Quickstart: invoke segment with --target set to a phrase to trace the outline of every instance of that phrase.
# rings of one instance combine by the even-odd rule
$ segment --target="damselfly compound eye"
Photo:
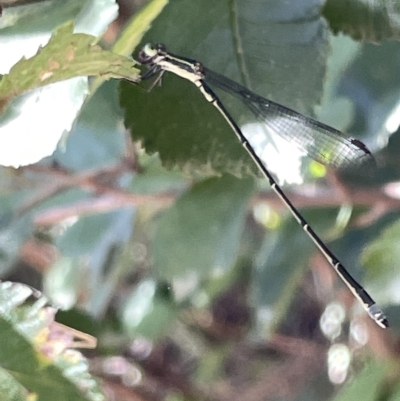
[[[153,44],[149,43],[145,45],[142,51],[147,57],[151,58],[156,56],[157,54],[157,47],[153,46]]]

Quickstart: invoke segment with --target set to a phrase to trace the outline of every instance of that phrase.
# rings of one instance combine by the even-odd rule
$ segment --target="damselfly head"
[[[162,44],[155,44],[147,43],[140,52],[139,55],[139,62],[140,62],[144,64],[148,64],[155,60],[156,57],[162,55],[166,52],[166,47]]]

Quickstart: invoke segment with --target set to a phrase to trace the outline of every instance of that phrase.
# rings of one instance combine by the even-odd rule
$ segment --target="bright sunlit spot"
[[[303,183],[303,178],[301,174],[301,167],[302,157],[307,154],[277,135],[270,135],[266,126],[258,123],[250,123],[241,126],[243,133],[248,140],[250,144],[266,165],[268,169],[274,173],[279,184],[299,184]]]
[[[71,277],[74,266],[73,258],[64,257],[60,257],[53,265],[46,276],[45,276],[43,285],[45,292],[54,303],[59,307],[63,309],[68,309],[74,306],[77,299],[77,292],[71,280],[67,280]]]
[[[190,295],[196,289],[199,284],[199,275],[194,272],[190,272],[182,276],[174,277],[172,281],[173,288],[174,292],[174,296],[177,301],[181,301]]]
[[[2,114],[0,118],[0,165],[17,167],[34,163],[53,153],[63,134],[70,131],[78,113],[82,106],[88,92],[88,77],[82,76],[36,89],[16,98],[9,106],[9,110]],[[14,65],[23,58],[30,58],[36,55],[39,49],[47,44],[52,34],[52,29],[44,28],[38,33],[28,29],[22,33],[16,33],[10,32],[2,37],[0,44],[0,74],[7,74]],[[75,31],[94,35],[98,35],[105,31],[110,22],[114,20],[118,13],[118,5],[112,0],[98,2],[89,2],[76,17],[75,24]],[[4,19],[8,16],[12,17],[12,11],[4,10]],[[44,73],[42,80],[48,75]]]
[[[9,106],[12,112],[4,113],[0,121],[1,134],[0,139],[0,165],[17,167],[33,163],[53,153],[63,133],[70,130],[73,122],[84,101],[88,90],[86,77],[79,77],[74,79],[51,85],[30,92],[18,98]],[[48,32],[44,34],[28,37],[24,35],[7,37],[0,45],[0,51],[3,56],[0,61],[0,73],[7,74],[11,67],[23,57],[29,58],[35,55],[39,47],[45,45],[52,34]]]
[[[347,376],[350,363],[352,359],[351,353],[349,349],[346,345],[342,344],[335,344],[330,347],[328,352],[328,356],[327,360],[328,366],[328,373],[330,381],[334,384],[340,384],[344,382]]]
[[[46,44],[50,37],[50,33],[48,33],[33,35],[31,33],[28,35],[24,35],[12,36],[7,38],[3,37],[0,43],[0,52],[4,56],[0,58],[0,73],[4,74],[8,73],[11,67],[23,57],[28,58],[33,56],[37,51],[39,46]]]
[[[386,120],[385,125],[386,130],[391,134],[397,131],[398,128],[400,124],[400,101],[395,107]]]
[[[384,193],[389,196],[393,198],[400,199],[400,183],[398,182],[393,182],[385,185],[383,188]]]
[[[338,337],[341,333],[342,329],[342,324],[345,319],[345,310],[342,304],[337,302],[333,302],[327,305],[320,319],[320,328],[324,335],[331,341]]]
[[[323,177],[326,175],[327,169],[324,165],[316,161],[313,160],[310,162],[309,169],[311,173],[314,177],[319,178]]]
[[[257,329],[256,331],[260,333],[260,335],[267,337],[271,334],[271,330],[274,320],[275,314],[273,308],[272,308],[268,306],[258,307],[256,318]]]
[[[253,207],[253,215],[255,220],[259,223],[265,227],[269,229],[275,229],[280,226],[281,220],[279,214],[274,211],[268,204],[264,203],[259,203]]]
[[[368,328],[364,321],[355,319],[351,322],[350,327],[350,336],[353,341],[354,346],[359,347],[365,346],[367,344],[369,337]]]
[[[145,280],[139,285],[129,298],[127,302],[127,306],[123,312],[123,319],[125,326],[131,330],[134,330],[141,322],[149,312],[149,310],[153,309],[154,296],[156,289],[156,283],[152,280]]]
[[[400,277],[398,276],[393,276],[391,280],[387,282],[387,286],[385,289],[385,294],[387,298],[387,300],[389,300],[392,302],[400,303],[400,295],[399,291],[400,285]],[[396,261],[394,261],[394,266],[396,265]]]
[[[17,113],[15,118],[0,121],[1,132],[0,141],[0,164],[7,166],[19,167],[19,166],[33,163],[53,153],[62,134],[70,130],[76,116],[82,105],[88,91],[87,78],[78,77],[44,87],[24,95],[23,100],[13,111]]]

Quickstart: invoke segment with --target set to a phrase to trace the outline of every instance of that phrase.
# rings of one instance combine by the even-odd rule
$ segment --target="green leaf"
[[[198,60],[211,69],[245,85],[259,94],[309,115],[314,105],[320,101],[328,47],[326,26],[315,5],[321,2],[272,3],[265,0],[235,3],[234,8],[229,0],[193,2],[189,8],[184,0],[176,0],[168,5],[146,37],[146,41],[166,43],[171,52]],[[125,124],[130,127],[135,140],[141,140],[148,153],[158,152],[164,165],[170,167],[177,165],[188,173],[209,175],[229,172],[237,176],[248,175],[256,171],[252,160],[241,147],[225,121],[191,83],[167,73],[163,75],[162,88],[155,88],[151,94],[141,93],[131,85],[121,84],[121,102],[125,110]],[[237,119],[242,116],[235,113],[233,117]]]
[[[400,384],[398,381],[393,387],[391,390],[391,396],[387,397],[388,401],[400,401]]]
[[[140,336],[156,341],[168,328],[175,320],[177,316],[178,310],[174,305],[170,298],[169,289],[165,295],[165,285],[162,284],[158,286],[153,280],[144,280],[138,286],[130,295],[124,305],[122,312],[122,319],[124,327],[132,338]]]
[[[134,212],[129,209],[123,208],[112,212],[82,217],[71,227],[67,228],[64,234],[58,238],[58,247],[66,257],[59,257],[48,270],[45,279],[46,292],[56,303],[61,305],[65,308],[69,308],[83,296],[85,300],[85,309],[95,316],[101,315],[107,308],[108,303],[112,297],[113,292],[127,270],[131,269],[131,261],[126,252],[121,252],[122,247],[127,248],[126,241],[132,233]],[[90,280],[84,280],[88,273],[88,265],[90,272]],[[107,268],[113,265],[113,269]],[[129,267],[125,265],[129,262]]]
[[[320,254],[320,252],[309,236],[302,229],[292,215],[288,213],[286,218],[275,228],[267,231],[261,247],[255,258],[255,268],[252,279],[252,301],[256,308],[260,312],[257,316],[257,325],[254,332],[260,337],[271,334],[280,323],[285,322],[295,325],[293,320],[298,318],[300,309],[303,319],[309,318],[316,329],[315,315],[311,316],[305,315],[302,307],[306,305],[296,301],[302,298],[302,289],[298,290],[300,284],[304,282],[304,275],[309,271],[311,255]],[[360,247],[365,234],[350,230],[345,233],[341,230],[339,235],[338,228],[335,229],[335,219],[337,223],[337,209],[323,209],[301,210],[302,215],[305,219],[333,253],[341,260],[354,278],[361,282],[361,277],[357,261]],[[337,288],[346,286],[336,275]],[[321,262],[328,265],[328,261]]]
[[[20,205],[21,202],[28,193],[28,191],[16,192],[13,193],[3,194],[0,198],[0,274],[4,276],[13,266],[19,256],[19,251],[21,247],[32,235],[34,228],[32,221],[32,214],[28,213],[20,215],[14,212],[16,205]],[[4,181],[2,187],[4,192],[5,190]]]
[[[283,317],[293,296],[295,288],[299,283],[304,272],[305,267],[308,267],[309,256],[313,249],[313,244],[304,232],[292,218],[292,216],[288,216],[288,218],[279,229],[266,233],[264,241],[260,250],[256,256],[256,270],[253,277],[254,301],[258,308],[273,308],[281,312],[279,318]]]
[[[397,268],[400,257],[400,220],[397,220],[386,228],[376,239],[368,244],[364,249],[361,256],[362,263],[367,267],[366,279],[369,290],[380,302],[393,303],[398,303],[398,288],[397,283],[400,278],[400,273]]]
[[[400,82],[400,77],[398,73],[400,66],[400,60],[397,56],[400,51],[400,41],[385,41],[381,45],[365,44],[361,47],[357,56],[344,72],[344,78],[338,88],[339,94],[346,97],[353,103],[355,112],[351,127],[351,135],[361,139],[373,150],[382,148],[389,137],[395,133],[398,127],[398,120],[396,116],[398,105]]]
[[[330,41],[331,45],[330,55],[327,62],[327,73],[324,90],[324,95],[321,103],[318,108],[317,117],[320,121],[332,126],[342,131],[346,132],[354,119],[354,102],[338,93],[337,90],[346,71],[360,52],[362,46],[354,41],[350,38],[343,35],[332,36]]]
[[[33,89],[78,76],[102,76],[106,78],[123,78],[133,81],[137,80],[137,70],[133,68],[134,63],[125,57],[104,50],[94,44],[98,38],[84,34],[74,34],[72,24],[68,23],[62,27],[52,36],[51,40],[32,57],[28,59],[23,58],[11,68],[10,72],[2,77],[0,84],[0,101],[1,111],[16,96]]]
[[[118,54],[129,55],[138,45],[142,39],[144,34],[150,29],[152,23],[162,11],[168,3],[168,0],[152,0],[147,3],[140,11],[135,14],[131,20],[127,23],[119,37],[113,46],[113,52]]]
[[[123,158],[126,151],[126,134],[121,124],[121,111],[118,106],[118,83],[114,80],[104,83],[90,98],[83,106],[75,123],[73,129],[73,134],[68,136],[67,140],[61,142],[51,159],[68,170],[77,171],[81,171],[87,169],[104,168],[105,166],[117,163]]]
[[[177,277],[184,277],[191,274],[201,278],[216,269],[224,271],[233,264],[237,255],[249,198],[253,191],[253,180],[239,180],[231,176],[226,175],[219,179],[213,178],[194,185],[191,190],[186,193],[160,218],[152,247],[154,261],[159,277],[164,278],[168,281]]]
[[[74,224],[65,231],[57,240],[57,246],[65,255],[73,257],[86,255],[86,257],[96,249],[103,252],[108,248],[113,246],[124,238],[126,240],[129,236],[131,232],[131,221],[132,215],[130,210],[122,209],[111,212],[91,215],[82,217]],[[104,262],[105,255],[103,253],[101,258],[98,254],[98,258]]]
[[[305,273],[309,267],[309,261],[312,251],[317,252],[315,245],[290,214],[276,229],[267,231],[262,245],[255,259],[255,268],[252,279],[252,297],[254,304],[259,311],[268,311],[267,315],[259,314],[256,329],[258,336],[262,337],[274,330],[278,323],[288,318],[297,289]],[[306,213],[307,221],[311,223],[314,229],[323,237],[323,228],[331,227],[335,211],[328,212],[323,210]]]
[[[356,40],[378,43],[384,40],[393,39],[400,40],[400,2],[389,0],[377,0],[372,2],[367,0],[327,0],[323,12],[324,16],[328,21],[331,28],[335,33],[342,32],[350,36]]]

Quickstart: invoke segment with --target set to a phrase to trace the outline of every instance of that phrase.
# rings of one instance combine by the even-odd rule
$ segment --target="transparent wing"
[[[368,148],[359,140],[352,138],[333,128],[253,93],[244,87],[229,79],[205,68],[204,73],[206,82],[229,93],[238,98],[252,111],[259,121],[263,123],[269,132],[284,139],[303,151],[310,157],[323,164],[338,169],[357,168],[361,166],[374,166],[375,162]]]

